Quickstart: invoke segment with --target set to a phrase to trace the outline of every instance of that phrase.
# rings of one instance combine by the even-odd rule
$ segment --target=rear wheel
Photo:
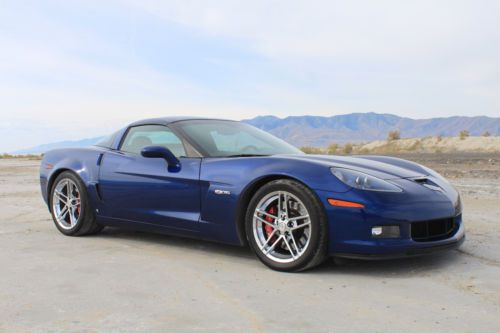
[[[72,172],[67,171],[60,174],[55,180],[50,193],[50,207],[53,219],[56,226],[61,233],[70,236],[78,236],[92,234],[101,231],[103,227],[96,223],[95,216],[90,206],[86,189],[81,179]]]
[[[261,261],[272,269],[283,271],[301,271],[315,266],[321,263],[326,257],[327,233],[328,232],[326,218],[319,201],[311,190],[300,183],[290,180],[277,180],[269,183],[260,188],[251,200],[246,216],[246,230],[249,243]]]

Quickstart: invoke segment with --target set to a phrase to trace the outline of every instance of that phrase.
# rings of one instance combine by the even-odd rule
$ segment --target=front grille
[[[446,218],[448,219],[443,219],[424,221],[415,222],[411,223],[411,238],[415,241],[423,242],[426,241],[434,241],[438,240],[445,239],[451,236],[455,228],[454,218]]]

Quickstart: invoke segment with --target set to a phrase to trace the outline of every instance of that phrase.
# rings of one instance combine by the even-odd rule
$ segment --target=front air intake
[[[411,238],[415,241],[420,242],[431,241],[435,241],[445,239],[451,237],[454,231],[455,227],[455,223],[453,218],[447,218],[445,219],[441,219],[415,222],[411,223]]]

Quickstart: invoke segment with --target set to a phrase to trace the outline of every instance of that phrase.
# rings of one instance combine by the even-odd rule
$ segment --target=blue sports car
[[[464,240],[461,199],[455,188],[437,173],[421,165],[398,158],[379,156],[332,156],[308,155],[272,135],[246,124],[237,121],[173,117],[138,121],[104,139],[92,147],[52,150],[44,155],[40,171],[41,190],[57,228],[65,235],[78,236],[97,233],[106,225],[192,237],[243,246],[248,244],[262,262],[273,269],[283,271],[300,271],[316,266],[329,256],[361,258],[390,258],[417,255],[458,247]]]

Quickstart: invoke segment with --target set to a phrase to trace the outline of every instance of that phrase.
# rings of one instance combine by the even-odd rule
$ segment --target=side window
[[[158,146],[163,146],[171,150],[173,154],[177,156],[177,157],[186,156],[185,150],[181,140],[168,128],[166,126],[156,125],[144,125],[142,126],[136,126],[129,129],[123,142],[120,149],[122,151],[139,154],[144,147],[153,145]]]

